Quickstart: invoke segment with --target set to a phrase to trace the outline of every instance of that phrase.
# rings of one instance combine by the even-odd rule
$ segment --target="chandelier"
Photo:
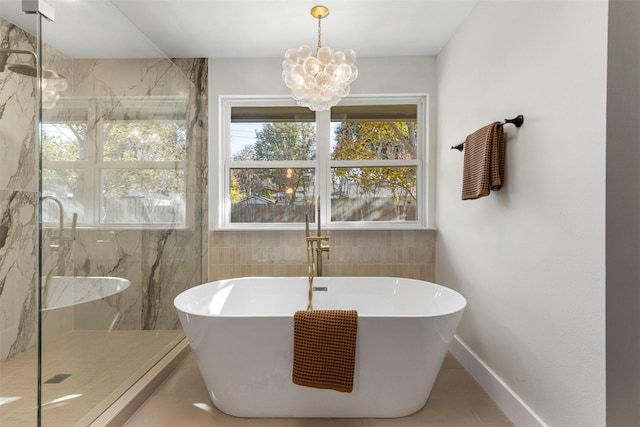
[[[329,9],[324,6],[314,6],[311,10],[311,15],[318,20],[318,34],[317,53],[312,57],[312,49],[308,46],[304,45],[296,49],[292,48],[287,50],[284,56],[282,77],[285,83],[291,90],[292,96],[300,106],[307,107],[314,111],[321,111],[326,110],[335,105],[350,92],[350,84],[358,77],[358,71],[355,66],[356,54],[352,49],[334,52],[330,47],[321,46],[321,20],[329,15]]]

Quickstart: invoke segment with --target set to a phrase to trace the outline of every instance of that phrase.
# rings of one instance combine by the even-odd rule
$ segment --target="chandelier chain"
[[[318,19],[318,37],[317,46],[317,50],[320,50],[321,46],[321,22],[322,18],[320,16]]]

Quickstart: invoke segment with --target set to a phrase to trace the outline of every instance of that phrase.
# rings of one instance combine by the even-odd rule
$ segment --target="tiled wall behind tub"
[[[411,278],[429,281],[435,281],[435,230],[419,230],[393,231],[389,230],[371,231],[334,230],[329,232],[330,259],[323,257],[323,276],[387,276]],[[209,231],[209,281],[238,277],[261,276],[307,276],[306,244],[304,231]]]

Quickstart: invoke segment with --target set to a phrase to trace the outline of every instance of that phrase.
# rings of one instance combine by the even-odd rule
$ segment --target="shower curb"
[[[122,427],[127,421],[147,400],[165,380],[190,353],[190,349],[187,339],[183,338],[180,342],[150,369],[145,374],[105,411],[88,426],[91,427]]]

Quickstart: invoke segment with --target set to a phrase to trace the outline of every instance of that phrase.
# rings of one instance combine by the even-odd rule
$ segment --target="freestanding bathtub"
[[[307,277],[229,279],[204,284],[182,292],[173,301],[214,406],[227,414],[240,417],[391,418],[409,415],[421,409],[428,398],[466,304],[465,298],[455,291],[432,283],[409,279],[385,277],[318,277],[314,279],[313,309],[354,309],[358,311],[358,328],[353,392],[347,393],[299,386],[292,383],[293,343],[293,313],[307,308],[308,281]]]

